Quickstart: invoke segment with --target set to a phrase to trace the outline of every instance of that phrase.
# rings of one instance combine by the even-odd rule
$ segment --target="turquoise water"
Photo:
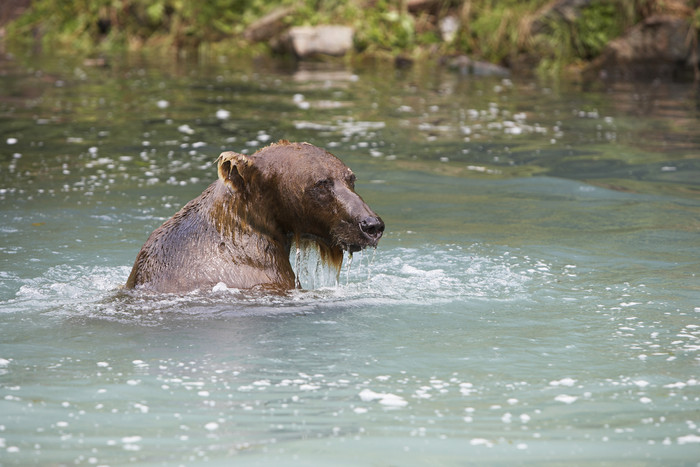
[[[89,68],[78,62],[18,58],[0,61],[0,410],[0,465],[141,465],[318,464],[379,465],[697,465],[700,457],[700,144],[698,97],[691,85],[650,83],[586,87],[515,79],[464,78],[441,70],[348,69],[324,64],[295,71],[264,63],[154,63],[113,61],[108,68]],[[181,296],[128,293],[121,290],[138,250],[150,232],[215,179],[214,160],[223,149],[249,152],[280,138],[309,141],[340,156],[358,175],[357,191],[388,224],[378,249],[347,258],[338,279],[310,254],[299,271],[306,289],[281,298],[220,289]]]

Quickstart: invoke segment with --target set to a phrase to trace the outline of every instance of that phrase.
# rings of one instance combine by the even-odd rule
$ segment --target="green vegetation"
[[[530,0],[526,1],[508,0],[496,2],[486,0],[466,1],[461,10],[460,20],[463,25],[460,32],[458,48],[469,54],[480,56],[497,63],[513,59],[515,55],[529,48],[531,44],[529,27],[534,13],[547,4],[548,0]]]
[[[578,55],[583,58],[592,58],[596,56],[601,52],[608,42],[622,33],[624,29],[631,21],[624,21],[624,18],[613,3],[598,1],[591,4],[591,6],[582,11],[581,17],[574,22],[573,33],[574,31],[573,41]]]
[[[404,11],[396,9],[392,2],[385,0],[379,0],[374,7],[374,11],[363,19],[356,21],[356,29],[359,25],[357,37],[358,49],[366,51],[401,51],[411,49],[417,45],[414,19]]]
[[[240,35],[247,18],[252,19],[263,10],[265,2],[261,0],[210,0],[206,2],[187,0],[34,0],[29,10],[9,27],[9,40],[13,41],[39,34],[43,43],[62,44],[81,51],[127,49],[137,49],[143,47],[193,48],[205,43],[213,43],[235,35]]]
[[[33,0],[29,9],[8,28],[6,40],[11,45],[38,38],[54,50],[61,46],[82,53],[143,49],[178,50],[251,51],[259,54],[268,44],[254,45],[244,41],[244,31],[259,18],[282,7],[289,8],[290,13],[281,20],[283,26],[332,23],[349,25],[355,27],[355,43],[357,54],[412,57],[466,54],[478,59],[509,65],[523,60],[538,64],[541,69],[555,71],[595,58],[609,42],[633,24],[652,14],[670,12],[685,15],[697,31],[700,26],[700,9],[696,0],[593,0],[584,6],[571,7],[564,13],[551,7],[557,3],[550,0],[442,0],[424,1],[422,6],[403,0],[210,0],[205,2],[194,0]],[[445,38],[440,29],[441,20],[453,18],[459,26],[452,36]]]
[[[642,18],[637,9],[631,8],[623,3],[612,2],[605,0],[593,0],[586,9],[582,9],[580,16],[571,21],[559,21],[555,18],[545,18],[545,26],[547,33],[538,35],[533,39],[535,46],[543,60],[541,67],[549,71],[559,71],[563,66],[577,64],[584,61],[593,59],[601,53],[606,45]]]

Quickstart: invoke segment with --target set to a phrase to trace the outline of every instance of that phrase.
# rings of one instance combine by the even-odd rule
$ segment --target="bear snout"
[[[382,236],[385,228],[385,224],[379,217],[369,216],[361,221],[359,225],[361,231],[367,238],[372,246],[376,246],[379,240]]]

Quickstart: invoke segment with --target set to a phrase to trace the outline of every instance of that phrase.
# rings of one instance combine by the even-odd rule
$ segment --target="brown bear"
[[[138,254],[126,284],[127,288],[142,287],[159,292],[186,292],[198,289],[210,289],[219,282],[233,288],[246,289],[258,287],[278,291],[293,289],[297,284],[289,258],[292,243],[314,242],[318,245],[322,258],[339,269],[343,258],[343,250],[353,253],[369,246],[376,247],[385,227],[383,222],[354,191],[355,174],[333,154],[308,143],[292,143],[283,140],[247,156],[233,152],[223,152],[218,159],[218,180],[213,183],[198,197],[190,202],[151,234]]]

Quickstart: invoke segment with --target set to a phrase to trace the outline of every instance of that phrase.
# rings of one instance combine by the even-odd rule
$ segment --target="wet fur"
[[[152,233],[138,254],[126,285],[127,289],[139,286],[161,292],[182,292],[211,287],[221,281],[230,287],[245,289],[256,287],[279,291],[295,288],[295,276],[289,260],[291,244],[304,245],[312,242],[317,244],[322,259],[339,270],[343,257],[343,250],[356,251],[367,246],[375,246],[381,234],[371,237],[363,233],[359,225],[361,219],[374,217],[382,222],[354,191],[354,176],[349,168],[331,154],[310,144],[281,142],[262,149],[249,157],[229,151],[221,154],[218,161],[219,179]]]

